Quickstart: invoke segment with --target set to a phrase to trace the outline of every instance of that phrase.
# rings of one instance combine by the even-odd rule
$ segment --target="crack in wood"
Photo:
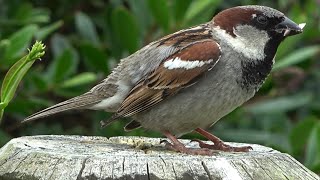
[[[319,178],[320,177],[316,176],[317,177],[313,176],[313,174],[309,174],[307,170],[309,170],[299,162],[298,164],[290,155],[286,154],[285,154],[289,159],[291,163],[289,164],[296,164],[303,170],[304,174],[316,180],[319,180]]]
[[[22,150],[21,149],[15,152],[10,156],[8,158],[4,159],[4,161],[1,165],[0,163],[0,167],[1,167],[7,162],[21,152]]]
[[[25,154],[27,155],[23,158],[22,157],[22,161],[21,159],[19,163],[12,172],[15,172],[19,167],[22,163],[22,162],[26,161],[24,160],[27,159],[28,155],[29,157],[29,154]]]
[[[100,165],[99,171],[100,169],[99,178],[100,179],[102,179],[102,172],[103,166],[100,162],[99,167]]]
[[[287,180],[289,180],[289,179],[286,174],[282,173]]]
[[[177,173],[176,172],[175,167],[173,163],[171,163],[172,167],[175,177],[175,179],[178,179]]]
[[[150,176],[149,167],[148,161],[146,165],[147,167],[147,176],[148,180],[150,180]]]
[[[46,179],[106,179],[130,179],[134,178],[141,179],[211,179],[209,180],[227,178],[258,179],[304,179],[309,180],[320,179],[316,175],[290,156],[277,151],[269,152],[269,148],[257,145],[254,145],[254,151],[249,153],[230,154],[226,153],[217,154],[215,157],[191,156],[179,153],[150,149],[149,154],[124,146],[117,146],[117,143],[128,144],[132,143],[132,140],[138,141],[149,142],[152,144],[158,143],[159,138],[132,137],[114,137],[109,141],[113,143],[101,146],[102,138],[77,136],[40,136],[34,137],[21,137],[21,140],[13,141],[6,146],[1,150],[0,171],[0,180],[3,175],[8,179],[18,179],[22,177],[29,179],[45,178]],[[44,150],[37,148],[39,144],[45,144],[52,145],[52,148]],[[85,147],[82,142],[88,142]],[[36,175],[41,177],[31,177]],[[188,140],[182,140],[183,143]]]
[[[114,179],[114,163],[112,163],[112,167],[111,174],[112,179]]]
[[[279,163],[277,163],[272,159],[270,157],[266,157],[274,164],[276,165],[274,166],[276,166],[283,172],[281,173],[287,180],[288,178],[286,174],[286,171],[283,170],[278,164]]]
[[[256,158],[253,158],[253,159],[256,163],[265,173],[271,180],[273,180],[273,179],[269,174],[265,168],[260,164]]]
[[[86,162],[89,158],[90,157],[86,157],[83,161],[81,167],[81,168],[78,174],[76,179],[79,180],[81,179],[82,174],[85,167]]]
[[[205,171],[209,179],[209,180],[213,180],[213,179],[207,166],[204,161],[201,161],[201,164]]]
[[[50,180],[52,177],[54,173],[56,167],[59,162],[60,162],[61,158],[60,157],[54,165],[52,169],[53,169],[51,174],[48,179]]]
[[[241,162],[244,163],[240,165],[241,167],[246,173],[250,179],[254,180],[254,179],[248,171],[244,165],[245,164],[247,163],[245,161],[241,159]]]
[[[166,167],[167,165],[165,161],[161,155],[159,155],[160,158],[165,165]]]
[[[125,170],[125,157],[123,158],[122,167],[122,172],[126,171]]]

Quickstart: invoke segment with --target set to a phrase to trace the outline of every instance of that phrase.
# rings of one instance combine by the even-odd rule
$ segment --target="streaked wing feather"
[[[211,69],[218,61],[221,54],[219,46],[214,40],[207,40],[190,45],[169,57],[162,62],[157,69],[152,72],[145,78],[138,83],[131,91],[120,107],[117,112],[117,117],[128,117],[146,110],[157,104],[167,98],[177,93],[182,89],[194,84],[203,74]],[[179,61],[178,64],[174,64],[174,60]],[[164,64],[169,61],[169,65]],[[171,62],[172,67],[169,66]]]

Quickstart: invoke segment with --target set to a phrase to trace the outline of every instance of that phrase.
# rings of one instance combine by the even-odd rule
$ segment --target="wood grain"
[[[253,147],[253,151],[246,153],[232,153],[218,152],[213,156],[194,156],[173,152],[166,150],[160,142],[161,138],[131,137],[118,137],[106,138],[102,137],[68,136],[45,135],[39,136],[20,137],[12,140],[0,149],[0,179],[25,179],[29,180],[40,179],[46,180],[55,179],[63,180],[74,179],[162,179],[175,179],[233,179],[298,179],[311,180],[320,179],[319,177],[289,155],[279,152],[267,147],[251,144],[229,143],[233,145],[249,145]],[[190,147],[196,147],[197,143],[191,143],[187,139],[182,141]]]

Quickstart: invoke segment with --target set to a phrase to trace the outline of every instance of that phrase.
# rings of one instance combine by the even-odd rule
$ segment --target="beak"
[[[298,25],[296,23],[289,19],[290,18],[285,17],[284,21],[283,21],[277,25],[276,24],[275,31],[279,33],[283,33],[283,36],[290,36],[298,34],[303,32],[303,29],[306,24],[307,23],[303,23]]]

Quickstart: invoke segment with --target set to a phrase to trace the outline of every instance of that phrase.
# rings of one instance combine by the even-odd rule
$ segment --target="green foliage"
[[[27,55],[23,57],[12,66],[7,73],[4,78],[1,88],[1,94],[0,115],[0,124],[1,122],[2,116],[4,112],[5,107],[7,106],[12,99],[20,82],[26,73],[30,68],[35,61],[35,60],[39,59],[43,56],[45,52],[44,51],[45,46],[40,42],[36,42],[32,47],[32,48]]]
[[[0,109],[6,108],[0,128],[0,146],[15,136],[42,134],[73,134],[111,136],[124,135],[138,135],[159,137],[160,133],[141,130],[124,133],[123,127],[127,121],[123,120],[115,123],[105,129],[100,129],[98,121],[110,117],[109,113],[86,111],[71,112],[47,118],[24,126],[20,126],[20,121],[27,116],[39,110],[87,91],[94,85],[107,76],[120,59],[129,55],[150,42],[172,32],[211,20],[212,16],[223,9],[234,6],[241,5],[240,1],[200,0],[121,0],[105,1],[101,0],[89,1],[82,0],[76,1],[42,1],[38,0],[28,1],[17,0],[2,3],[0,7],[0,83],[9,84],[8,78],[3,78],[6,73],[17,76],[14,81],[10,80],[14,85],[7,85],[1,93]],[[241,4],[259,4],[277,8],[298,23],[307,23],[303,33],[285,40],[278,50],[273,71],[263,87],[253,99],[227,116],[213,127],[212,131],[221,138],[227,141],[233,141],[263,144],[290,154],[315,172],[320,173],[320,75],[319,67],[320,49],[320,21],[319,1],[307,0],[302,3],[296,0],[284,0],[277,2],[246,0]],[[31,69],[25,74],[32,63],[27,61],[25,57],[26,50],[34,40],[42,40],[47,46],[44,61],[34,63]],[[192,138],[196,135],[190,133],[185,137]],[[15,73],[18,68],[20,73]]]

